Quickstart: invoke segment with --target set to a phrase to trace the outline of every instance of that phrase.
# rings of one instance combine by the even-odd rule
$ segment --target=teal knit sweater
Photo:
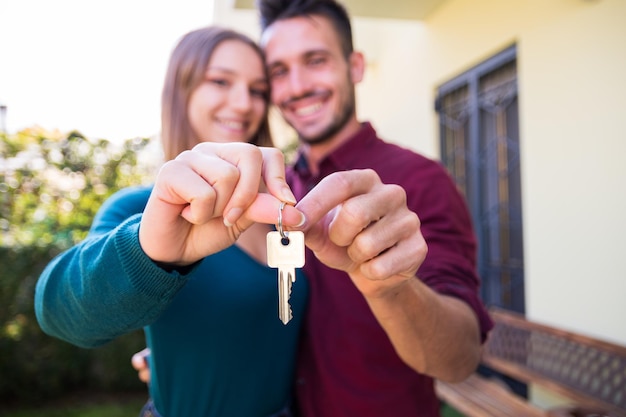
[[[308,286],[304,276],[299,272],[291,297],[294,318],[287,326],[278,319],[277,271],[257,262],[235,246],[204,259],[186,274],[165,271],[157,266],[143,253],[138,240],[139,223],[150,193],[151,187],[133,187],[118,192],[102,206],[86,240],[56,257],[43,272],[36,287],[35,308],[40,327],[48,334],[82,347],[96,347],[133,330],[144,328],[147,345],[153,350],[150,358],[151,376],[150,393],[159,412],[165,417],[266,416],[284,407],[290,400],[298,333],[304,313]]]

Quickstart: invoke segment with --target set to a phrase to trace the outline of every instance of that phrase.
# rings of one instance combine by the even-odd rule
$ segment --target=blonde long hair
[[[260,59],[264,62],[264,56],[262,51],[254,41],[245,35],[235,31],[215,26],[210,26],[192,31],[183,36],[171,54],[162,93],[161,124],[161,138],[165,160],[173,159],[182,152],[193,148],[199,141],[188,119],[188,105],[190,96],[197,86],[203,82],[207,66],[214,51],[221,42],[228,40],[238,40],[252,47],[258,54]],[[273,146],[268,120],[269,102],[263,120],[257,133],[249,142],[260,146]],[[266,78],[268,75],[263,64]]]

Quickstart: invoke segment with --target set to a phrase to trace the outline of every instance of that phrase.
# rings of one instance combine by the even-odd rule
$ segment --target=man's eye
[[[270,73],[270,78],[275,79],[283,76],[286,75],[287,71],[283,68],[274,68],[276,69],[272,69]]]
[[[309,59],[308,63],[313,66],[322,65],[325,61],[326,60],[322,57],[315,57],[317,58],[313,58]]]

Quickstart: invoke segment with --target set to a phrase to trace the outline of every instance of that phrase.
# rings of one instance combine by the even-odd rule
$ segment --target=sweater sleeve
[[[95,347],[106,343],[119,336],[150,324],[160,315],[187,281],[186,277],[175,271],[167,272],[156,265],[141,249],[138,236],[141,213],[133,214],[115,226],[112,218],[119,217],[119,204],[105,204],[98,215],[90,233],[84,241],[59,255],[49,263],[39,278],[35,292],[35,311],[39,324],[45,333],[82,347]]]

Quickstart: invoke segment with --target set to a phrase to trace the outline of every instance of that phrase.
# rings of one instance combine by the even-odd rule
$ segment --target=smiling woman
[[[11,133],[37,125],[49,130],[58,129],[62,131],[77,130],[91,138],[104,138],[119,142],[132,137],[146,137],[158,134],[160,125],[159,93],[169,53],[182,33],[209,24],[212,20],[213,0],[182,0],[178,2],[153,2],[149,0],[93,2],[82,2],[78,0],[60,0],[53,2],[42,0],[1,0],[0,5],[0,45],[3,63],[11,63],[0,68],[0,102],[7,106],[6,129]],[[42,65],[27,65],[34,60]]]
[[[289,407],[297,341],[308,289],[304,276],[299,276],[290,296],[293,319],[285,325],[279,319],[275,269],[266,266],[266,235],[273,230],[282,201],[290,203],[280,212],[286,228],[303,223],[302,213],[294,207],[296,201],[285,181],[285,169],[281,151],[271,146],[268,123],[268,79],[260,48],[248,36],[222,27],[208,26],[184,34],[171,54],[162,92],[162,142],[166,160],[150,187],[127,187],[110,197],[98,211],[87,238],[53,259],[41,274],[35,293],[35,311],[43,332],[83,348],[97,347],[142,328],[150,351],[150,400],[142,415],[187,416],[272,416]]]
[[[200,132],[217,142],[245,142],[257,132],[267,111],[267,106],[269,87],[262,62],[253,55],[245,54],[249,46],[237,41],[226,41],[217,47],[206,70],[205,81],[190,95],[190,122],[196,131]],[[245,72],[241,75],[233,68],[232,62],[242,61]],[[248,107],[252,111],[245,111]]]

